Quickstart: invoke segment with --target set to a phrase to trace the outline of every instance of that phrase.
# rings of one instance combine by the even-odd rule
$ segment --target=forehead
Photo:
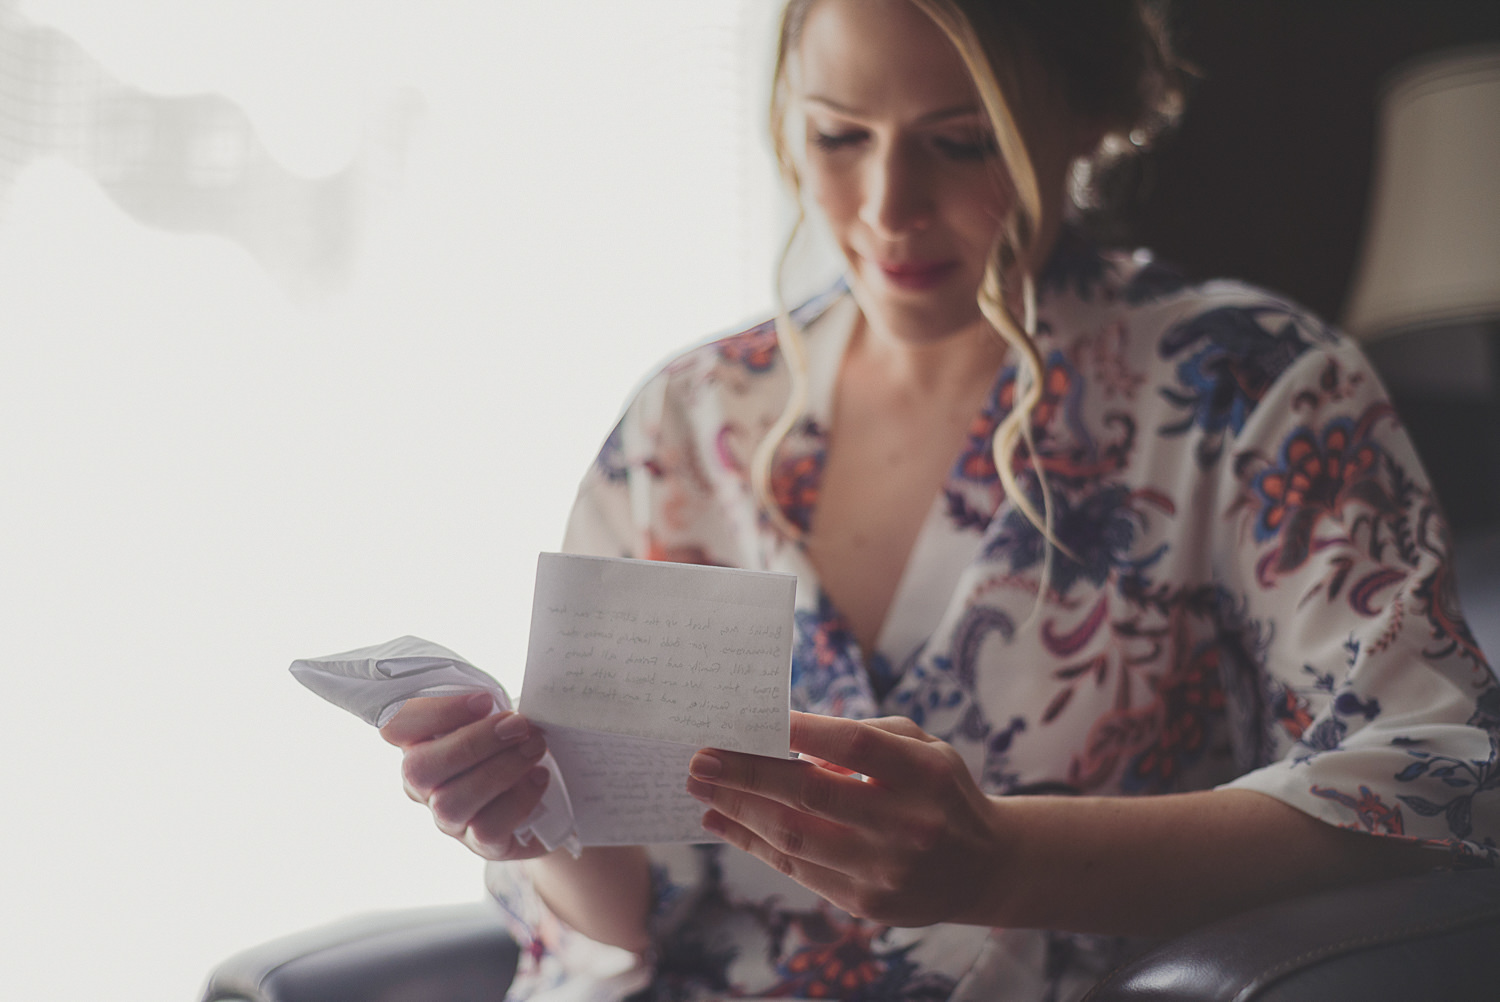
[[[952,43],[924,13],[906,0],[817,0],[807,15],[797,53],[803,95],[826,99],[851,110],[881,115],[918,116],[936,110],[978,103],[973,81]]]

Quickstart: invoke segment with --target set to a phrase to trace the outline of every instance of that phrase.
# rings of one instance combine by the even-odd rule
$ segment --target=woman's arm
[[[924,925],[938,921],[1118,934],[1167,935],[1264,902],[1341,884],[1429,870],[1445,859],[1433,849],[1336,829],[1260,793],[1226,790],[1138,798],[988,797],[980,792],[956,752],[903,718],[861,722],[794,713],[792,748],[869,776],[865,781],[811,764],[714,751],[695,755],[689,789],[712,808],[704,826],[853,913],[895,925]]]
[[[589,938],[641,954],[651,946],[646,925],[651,902],[649,863],[644,849],[637,845],[587,848],[577,859],[560,850],[523,864],[530,869],[536,890],[553,914]]]
[[[1358,882],[1428,871],[1445,864],[1442,852],[1408,842],[1336,828],[1267,795],[1245,790],[1226,789],[1137,798],[1069,797],[995,798],[996,815],[1003,829],[1014,833],[1003,873],[997,873],[989,899],[963,920],[995,925],[1058,928],[1087,932],[1159,935],[1175,934],[1260,904]]]

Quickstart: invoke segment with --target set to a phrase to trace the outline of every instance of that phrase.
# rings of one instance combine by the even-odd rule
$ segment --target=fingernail
[[[540,735],[533,735],[520,745],[518,750],[524,758],[538,758],[545,752],[545,742]]]
[[[484,693],[480,693],[472,695],[466,700],[465,705],[470,712],[478,714],[483,713],[488,713],[494,706],[493,698],[489,695]]]
[[[496,724],[495,731],[497,737],[504,741],[518,740],[526,736],[529,728],[526,718],[516,713],[508,714]]]
[[[703,779],[712,779],[721,775],[723,770],[723,763],[718,757],[706,752],[699,752],[694,755],[689,764],[689,772],[691,776]]]

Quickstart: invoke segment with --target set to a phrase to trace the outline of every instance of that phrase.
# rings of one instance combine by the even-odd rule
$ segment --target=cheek
[[[1014,195],[1007,189],[1000,189],[991,183],[980,186],[971,185],[965,190],[955,191],[947,203],[951,208],[948,221],[955,231],[962,234],[966,244],[986,251],[1001,234],[1004,221],[1014,204]]]
[[[814,161],[808,165],[806,177],[807,187],[811,198],[837,236],[842,226],[854,217],[858,210],[858,195],[846,172],[838,171]]]

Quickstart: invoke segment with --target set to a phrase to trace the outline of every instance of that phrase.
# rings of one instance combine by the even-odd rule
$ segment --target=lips
[[[902,289],[918,291],[934,288],[942,283],[957,270],[959,262],[951,260],[946,261],[892,262],[885,261],[877,262],[877,266],[888,283]]]

